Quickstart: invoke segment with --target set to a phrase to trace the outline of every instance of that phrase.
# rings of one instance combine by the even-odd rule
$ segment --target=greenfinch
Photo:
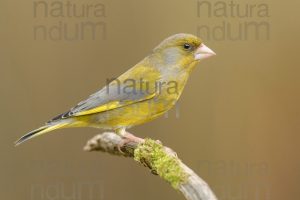
[[[93,127],[108,130],[112,130],[117,134],[124,136],[128,128],[153,120],[162,115],[175,105],[181,94],[192,71],[199,61],[212,56],[216,54],[212,50],[205,46],[201,39],[193,35],[181,33],[169,37],[163,41],[145,58],[126,72],[117,78],[110,81],[106,86],[66,112],[56,117],[49,121],[43,126],[26,134],[16,141],[16,145],[20,144],[32,138],[57,129],[76,127]]]

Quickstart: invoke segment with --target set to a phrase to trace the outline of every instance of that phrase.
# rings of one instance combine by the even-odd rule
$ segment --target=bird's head
[[[181,33],[169,37],[159,44],[153,51],[154,55],[160,58],[165,65],[175,65],[185,67],[183,66],[188,66],[193,63],[197,63],[197,62],[210,57],[216,54],[210,49],[205,45],[203,43],[201,39],[195,36],[190,34]]]

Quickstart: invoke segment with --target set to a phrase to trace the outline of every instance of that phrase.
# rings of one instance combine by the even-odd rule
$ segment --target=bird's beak
[[[217,54],[205,45],[202,43],[198,48],[195,53],[195,60],[202,60],[206,58],[208,58]]]

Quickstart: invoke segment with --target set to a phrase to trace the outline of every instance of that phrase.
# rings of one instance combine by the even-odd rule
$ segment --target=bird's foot
[[[138,137],[137,137],[130,133],[126,132],[125,133],[121,135],[122,139],[122,140],[118,145],[117,147],[119,151],[120,152],[124,154],[123,150],[122,152],[122,146],[123,148],[126,144],[133,143],[140,143],[144,141],[144,140]]]

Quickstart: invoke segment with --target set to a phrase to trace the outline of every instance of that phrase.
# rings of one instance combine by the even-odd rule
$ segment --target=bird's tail
[[[51,124],[53,125],[49,124],[48,126],[48,124],[32,131],[26,134],[19,139],[15,142],[15,146],[16,146],[26,141],[35,137],[51,131],[61,128],[67,125],[66,123],[61,123],[57,124]]]

